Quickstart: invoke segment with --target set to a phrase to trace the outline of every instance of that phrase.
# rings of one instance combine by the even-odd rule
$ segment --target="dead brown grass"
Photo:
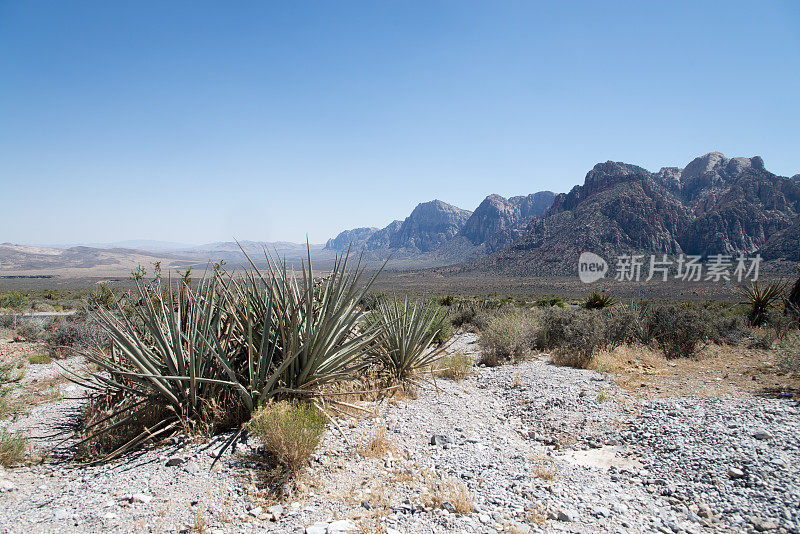
[[[782,372],[778,355],[774,351],[722,345],[708,345],[693,359],[667,360],[661,353],[642,346],[623,345],[612,350],[599,351],[590,362],[588,368],[609,374],[619,386],[639,396],[656,397],[681,395],[712,396],[730,395],[735,393],[760,394],[785,391],[792,392],[800,391],[800,375]]]
[[[545,456],[535,456],[531,458],[533,466],[531,471],[534,477],[544,480],[553,480],[559,471],[553,459]]]
[[[425,490],[423,496],[425,505],[434,508],[440,508],[446,503],[450,503],[458,514],[465,515],[472,513],[473,509],[472,495],[466,485],[452,477],[442,477],[437,473],[431,470],[424,470],[422,473],[425,484]]]
[[[368,441],[359,449],[359,453],[364,457],[377,458],[384,458],[389,452],[394,450],[393,446],[386,436],[386,428],[385,423],[380,419],[376,424]]]

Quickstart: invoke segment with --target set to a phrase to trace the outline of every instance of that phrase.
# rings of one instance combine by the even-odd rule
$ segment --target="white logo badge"
[[[602,257],[590,252],[584,252],[579,256],[578,267],[578,272],[580,280],[584,283],[591,283],[603,278],[608,270],[608,264]]]

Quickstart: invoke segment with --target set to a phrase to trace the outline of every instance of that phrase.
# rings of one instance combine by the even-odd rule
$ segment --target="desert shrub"
[[[559,296],[552,297],[548,297],[536,300],[536,305],[540,307],[554,307],[563,308],[566,306],[564,300]]]
[[[21,293],[14,291],[15,292],[4,293],[0,294],[0,308],[5,308],[9,309],[18,310],[22,308],[25,302],[25,297]]]
[[[436,372],[438,376],[456,381],[464,380],[472,371],[473,362],[470,356],[461,352],[451,354],[447,355],[438,360],[438,367]]]
[[[693,356],[703,342],[709,338],[711,331],[712,318],[707,311],[685,306],[680,306],[672,304],[652,305],[646,315],[647,329],[654,342],[668,359],[681,358],[687,358]]]
[[[583,304],[583,307],[590,310],[601,309],[610,307],[616,304],[616,300],[612,297],[604,293],[594,292],[586,298]]]
[[[531,314],[525,313],[520,310],[497,315],[489,320],[486,328],[480,333],[478,341],[482,350],[481,363],[490,366],[497,365],[503,362],[518,360],[528,353],[533,346],[535,331],[535,322]]]
[[[38,322],[34,320],[24,321],[19,322],[15,330],[15,338],[25,339],[27,341],[38,341],[42,333],[42,327]]]
[[[777,352],[780,359],[782,369],[787,372],[800,373],[800,332],[795,331],[788,335],[778,342],[777,348]]]
[[[380,334],[371,348],[372,355],[385,366],[396,382],[405,382],[413,379],[418,370],[432,363],[442,355],[441,348],[437,349],[433,347],[437,337],[443,337],[448,334],[441,332],[447,329],[452,336],[452,325],[447,316],[439,306],[431,302],[411,301],[407,298],[401,300],[397,299],[384,300],[364,319],[367,327],[376,329]]]
[[[87,349],[98,342],[101,346],[107,346],[107,341],[100,330],[89,322],[67,321],[62,320],[52,322],[47,337],[47,344],[55,355],[65,351],[80,350]]]
[[[380,292],[367,291],[359,300],[359,306],[365,311],[370,311],[375,309],[380,301],[387,298],[385,294]]]
[[[561,313],[546,313],[542,319],[542,325],[537,338],[537,344],[553,353],[553,363],[579,368],[586,368],[595,352],[609,345],[604,327],[604,318],[594,312],[580,311],[565,311]]]
[[[437,318],[431,325],[431,327],[434,331],[434,337],[433,339],[434,343],[441,344],[447,343],[452,337],[454,333],[454,329],[447,310],[442,307],[437,307]]]
[[[5,328],[13,328],[15,324],[15,317],[12,315],[1,314],[0,317],[0,327]]]
[[[317,407],[310,403],[302,401],[278,401],[269,403],[254,412],[249,424],[250,431],[261,441],[266,451],[281,465],[292,471],[296,471],[305,465],[318,444],[326,426],[326,417]]]
[[[3,429],[0,432],[0,465],[7,467],[17,465],[24,461],[28,447],[28,442],[26,438],[19,434],[10,432]]]
[[[453,295],[448,295],[437,298],[437,303],[441,306],[449,307],[453,305],[455,299],[454,299]]]
[[[612,348],[622,345],[640,342],[642,335],[642,319],[640,311],[636,308],[632,306],[614,306],[597,312],[601,334],[606,343]]]
[[[736,346],[741,344],[749,335],[750,331],[746,319],[740,315],[726,315],[728,314],[710,312],[712,321],[710,325],[710,337],[713,342],[719,344],[723,344]]]
[[[458,328],[472,323],[478,313],[476,307],[470,304],[468,305],[458,305],[455,309],[450,311],[450,319],[453,326]]]

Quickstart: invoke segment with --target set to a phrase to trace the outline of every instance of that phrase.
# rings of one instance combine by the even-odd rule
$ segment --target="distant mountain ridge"
[[[410,215],[402,221],[397,220],[380,230],[368,227],[346,230],[326,242],[325,250],[362,249],[374,258],[385,257],[391,254],[393,258],[413,260],[420,264],[440,264],[455,263],[484,255],[509,245],[521,234],[532,218],[540,216],[548,209],[555,196],[552,192],[547,191],[523,196],[518,196],[507,199],[499,195],[490,195],[472,212],[438,200],[418,204]]]
[[[524,274],[574,272],[579,254],[586,250],[608,257],[635,252],[678,254],[760,254],[766,259],[800,261],[800,181],[778,176],[766,170],[762,158],[727,158],[718,151],[693,159],[685,168],[669,167],[653,173],[634,165],[611,161],[597,164],[586,176],[583,185],[575,186],[569,193],[557,195],[544,217],[534,219],[521,237],[508,247],[459,269],[499,270]]]

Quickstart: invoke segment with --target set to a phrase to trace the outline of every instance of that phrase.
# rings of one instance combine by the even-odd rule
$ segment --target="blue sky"
[[[800,2],[472,2],[468,1],[270,2],[56,2],[4,0],[0,12],[0,242],[65,243],[148,239],[200,243],[234,238],[322,242],[346,227],[382,225],[407,215],[418,202],[437,198],[471,210],[488,194],[517,195],[543,190],[568,191],[598,161],[627,161],[650,169],[685,164],[695,156],[717,149],[729,156],[762,155],[769,170],[786,176],[800,172]]]

